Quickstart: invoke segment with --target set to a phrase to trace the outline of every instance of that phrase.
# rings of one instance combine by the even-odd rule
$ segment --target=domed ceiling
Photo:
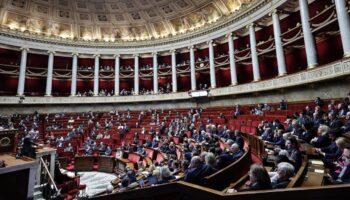
[[[107,41],[112,42],[122,41],[151,40],[173,36],[205,28],[209,24],[214,23],[220,19],[232,14],[249,3],[255,0],[0,0],[1,9],[0,16],[2,28],[12,29],[27,33],[34,33],[38,35],[79,40]]]

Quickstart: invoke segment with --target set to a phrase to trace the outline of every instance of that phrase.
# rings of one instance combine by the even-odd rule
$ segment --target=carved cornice
[[[251,5],[238,10],[235,14],[223,17],[215,23],[209,24],[206,28],[202,28],[194,31],[173,36],[167,38],[163,38],[146,41],[125,41],[119,40],[115,42],[91,41],[75,40],[59,38],[59,39],[54,38],[46,36],[39,35],[33,35],[26,32],[15,31],[5,28],[0,29],[0,35],[12,38],[20,39],[26,41],[38,42],[43,43],[57,45],[76,47],[85,48],[98,48],[102,49],[115,48],[126,49],[138,47],[137,48],[153,47],[163,45],[167,45],[182,42],[207,35],[219,30],[226,28],[228,26],[240,21],[246,21],[247,17],[251,19],[254,13],[265,6],[275,4],[281,5],[288,0],[279,0],[281,1],[273,0],[256,0],[256,3],[249,4]],[[272,10],[274,6],[270,6]]]

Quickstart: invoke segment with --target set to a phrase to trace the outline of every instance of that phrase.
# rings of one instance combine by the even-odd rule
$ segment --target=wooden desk
[[[302,182],[301,187],[313,187],[322,186],[323,184],[324,177],[324,173],[310,172],[308,172],[305,177],[304,181]]]
[[[106,156],[100,156],[98,159],[98,171],[112,173],[114,170],[115,165],[115,161],[114,157]]]
[[[4,160],[6,164],[6,168],[0,168],[0,182],[1,194],[1,198],[8,199],[32,199],[34,194],[35,177],[38,166],[38,162],[33,159],[26,157],[20,159],[16,159],[13,155],[7,154],[0,155],[0,160]]]
[[[92,156],[84,156],[80,157],[75,157],[75,170],[80,171],[92,171],[93,169],[94,157]]]

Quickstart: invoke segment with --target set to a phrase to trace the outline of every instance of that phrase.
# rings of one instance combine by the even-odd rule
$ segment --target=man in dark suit
[[[329,120],[328,122],[328,126],[332,129],[337,129],[341,128],[342,124],[341,121],[339,121],[335,114],[332,112],[331,111],[328,115]]]
[[[240,131],[239,130],[235,130],[235,143],[236,143],[238,144],[240,149],[243,149],[244,147],[244,140],[242,136]]]
[[[311,139],[315,136],[315,131],[314,131],[312,122],[308,121],[305,121],[302,126],[303,130],[304,130],[302,134],[300,134],[298,138],[301,140],[306,141],[304,142],[310,143]]]
[[[200,185],[203,184],[203,180],[205,176],[209,175],[208,169],[205,166],[202,162],[199,156],[193,156],[191,160],[191,163],[187,172],[184,179],[187,183],[188,182]]]
[[[244,151],[242,148],[241,150],[239,146],[237,143],[233,143],[235,144],[232,144],[229,150],[229,152],[225,152],[220,155],[219,158],[218,162],[217,164],[219,169],[221,169],[229,165],[237,160],[244,155]]]

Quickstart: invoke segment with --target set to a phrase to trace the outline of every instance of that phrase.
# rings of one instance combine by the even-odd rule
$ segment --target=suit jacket
[[[343,181],[341,182],[345,184],[350,183],[350,166],[347,166],[344,172],[342,173],[344,174],[338,174],[342,176],[337,178],[339,178]]]
[[[239,145],[240,149],[243,149],[244,147],[244,140],[242,136],[238,136],[237,138],[236,136],[235,143],[237,143]]]
[[[321,135],[317,138],[316,142],[313,143],[313,146],[317,148],[323,148],[329,146],[331,143],[331,141],[329,137],[327,136],[329,135]]]
[[[310,143],[311,139],[315,136],[314,130],[308,130],[306,131],[305,131],[301,134],[300,134],[298,138],[305,141],[305,142]]]
[[[208,175],[208,169],[203,165],[200,166],[196,168],[188,169],[184,179],[187,183],[188,182],[200,185],[204,183],[203,182],[204,177]]]
[[[328,125],[331,129],[336,129],[341,128],[342,124],[341,121],[337,120],[339,119],[335,119],[331,121],[330,121]]]

